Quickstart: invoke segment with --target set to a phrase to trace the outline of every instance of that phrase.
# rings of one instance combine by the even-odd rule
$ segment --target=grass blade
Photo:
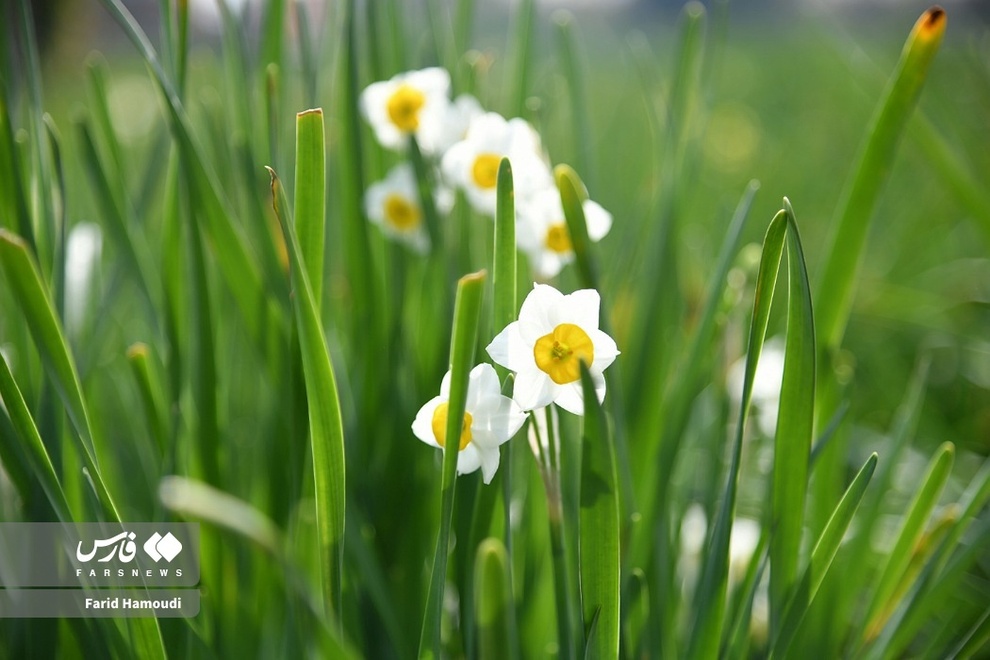
[[[318,311],[322,301],[326,203],[325,152],[323,109],[318,108],[296,114],[296,153],[294,203],[294,216],[296,231],[302,251],[302,256]]]
[[[513,74],[507,78],[507,83],[513,83],[514,87],[508,93],[509,102],[508,109],[509,116],[520,116],[524,114],[527,95],[530,67],[532,59],[533,29],[536,13],[536,0],[522,0],[517,7],[517,17],[513,32],[512,63]]]
[[[459,281],[455,298],[450,355],[450,369],[451,373],[446,438],[459,438],[465,414],[469,372],[473,364],[480,320],[481,303],[486,275],[484,271],[463,276]],[[444,451],[441,490],[441,516],[430,584],[419,647],[419,658],[441,658],[440,629],[454,499],[459,442],[447,442]]]
[[[29,179],[22,174],[14,132],[14,128],[11,122],[10,109],[5,98],[0,97],[0,212],[0,223],[20,235],[25,236],[29,245],[34,245],[34,231],[27,208],[27,201],[22,182]]]
[[[582,440],[579,540],[579,558],[581,583],[581,598],[587,644],[584,657],[605,659],[618,657],[620,638],[620,608],[619,503],[615,449],[603,407],[598,401],[593,381],[586,366],[582,364],[581,381],[585,405]],[[594,635],[590,635],[593,621],[596,622]]]
[[[162,457],[167,456],[167,449],[170,436],[164,391],[152,360],[149,345],[140,342],[132,345],[127,349],[127,358],[137,385],[148,426],[155,440],[156,445]]]
[[[493,281],[493,337],[517,318],[517,262],[515,202],[511,163],[504,156],[500,162],[497,178],[496,206],[494,236]],[[508,442],[502,446],[502,468],[498,474],[502,488],[504,511],[504,528],[505,550],[510,558],[507,567],[511,592],[512,578],[512,528],[511,519],[513,456],[515,443]],[[503,383],[503,389],[512,382],[509,371],[500,365],[495,365],[496,372]],[[511,388],[505,394],[511,398]]]
[[[772,635],[778,631],[785,605],[791,597],[797,574],[807,493],[809,462],[814,426],[816,372],[816,342],[810,288],[804,256],[793,211],[786,197],[784,203],[788,226],[787,238],[788,266],[788,303],[785,354],[775,441],[771,505],[770,574],[770,606]]]
[[[765,338],[775,287],[788,226],[788,213],[782,209],[773,218],[766,233],[756,285],[739,416],[723,498],[707,547],[706,558],[695,598],[696,613],[687,658],[715,658],[718,654],[726,606],[729,544],[739,476],[743,436],[751,399],[757,366]]]
[[[585,216],[582,204],[587,198],[584,185],[574,170],[566,165],[558,165],[553,171],[559,191],[576,263],[579,272],[582,287],[598,290],[600,280],[598,267],[590,251],[591,242],[589,238]]]
[[[328,625],[319,606],[312,597],[308,584],[296,565],[292,562],[283,534],[273,521],[248,503],[234,496],[192,479],[178,476],[167,476],[160,481],[158,488],[159,497],[165,507],[184,517],[202,520],[249,540],[275,559],[285,579],[301,598],[318,623],[317,629],[326,633],[321,639],[323,656],[350,660],[359,656],[340,640],[332,625]]]
[[[643,453],[648,459],[632,464],[634,483],[649,487],[650,491],[637,493],[642,517],[648,523],[638,528],[643,531],[634,537],[633,554],[634,565],[642,565],[647,552],[646,543],[652,543],[652,527],[658,500],[662,500],[680,448],[680,441],[688,421],[692,402],[704,386],[704,379],[708,372],[703,371],[704,357],[709,350],[715,333],[718,314],[730,269],[738,251],[748,214],[759,185],[756,181],[750,181],[734,212],[718,255],[715,268],[710,278],[704,307],[694,333],[686,350],[681,352],[686,358],[674,367],[676,372],[686,374],[685,378],[674,380],[665,392],[660,378],[649,380],[643,400],[655,401],[663,397],[664,404],[650,414],[640,416],[643,421],[635,432],[640,437],[652,439]],[[646,479],[645,470],[655,469],[660,479]]]
[[[79,449],[85,461],[105,516],[112,521],[120,521],[119,514],[104,483],[98,466],[89,415],[76,368],[50,298],[42,282],[41,274],[23,239],[0,228],[0,262],[30,330],[42,360],[63,403],[80,441]]]
[[[21,439],[22,447],[9,447],[10,452],[26,459],[27,466],[40,484],[48,500],[60,521],[67,522],[74,520],[63,490],[48,453],[25,401],[4,357],[0,353],[0,398],[14,427]],[[3,461],[5,470],[11,471],[12,464],[5,456]]]
[[[343,427],[338,393],[329,351],[321,323],[319,313],[303,260],[303,254],[291,219],[286,212],[283,188],[275,172],[269,168],[274,208],[279,220],[290,256],[294,293],[292,299],[301,352],[308,407],[309,426],[316,494],[316,514],[319,542],[322,594],[327,615],[338,627],[342,609],[341,590],[345,520],[345,471]]]
[[[862,642],[867,645],[880,633],[886,620],[877,618],[885,611],[889,613],[893,608],[891,601],[902,578],[910,563],[913,551],[924,531],[924,527],[950,474],[954,456],[954,446],[950,443],[944,443],[936,452],[931,461],[927,472],[920,483],[919,490],[907,510],[899,533],[878,582],[863,621],[865,628],[862,633]]]
[[[493,270],[493,323],[496,333],[516,319],[517,313],[516,297],[517,293],[517,261],[515,203],[511,164],[508,158],[503,157],[500,163],[497,178],[497,199],[496,203]],[[508,371],[499,365],[495,365],[500,377],[503,381]]]
[[[570,12],[562,11],[554,13],[560,48],[560,55],[564,77],[567,83],[573,124],[571,128],[571,143],[576,150],[577,163],[586,180],[594,182],[591,149],[594,141],[591,136],[590,123],[583,78],[578,60],[574,22],[574,17]]]
[[[877,464],[877,454],[873,453],[853,480],[843,496],[817,542],[794,597],[792,597],[782,617],[780,632],[774,642],[770,656],[786,657],[788,648],[830,567],[846,532],[869,484]]]
[[[263,289],[260,275],[256,266],[257,260],[251,255],[243,238],[231,220],[230,205],[222,196],[218,178],[203,156],[203,150],[195,139],[188,117],[175,87],[167,77],[152,45],[129,11],[117,0],[100,0],[125,32],[147,64],[162,95],[183,162],[189,171],[188,181],[198,214],[199,226],[209,240],[227,284],[237,300],[250,334],[260,346],[264,346],[263,335],[266,321],[271,317],[271,303]]]
[[[478,657],[482,660],[518,659],[518,641],[515,626],[515,615],[509,577],[509,562],[506,550],[498,539],[490,538],[482,542],[478,547],[474,578],[479,648]]]
[[[872,120],[867,137],[856,160],[856,164],[845,186],[834,223],[830,247],[824,252],[827,256],[815,299],[820,333],[819,339],[823,347],[840,346],[851,308],[854,283],[857,279],[871,217],[880,193],[889,173],[903,129],[915,106],[932,60],[940,45],[946,27],[946,13],[939,7],[932,7],[919,18],[907,39],[898,64]]]

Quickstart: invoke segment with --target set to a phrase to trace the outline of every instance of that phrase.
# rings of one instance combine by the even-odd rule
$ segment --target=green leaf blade
[[[463,276],[459,281],[455,298],[450,357],[450,387],[447,412],[446,438],[459,438],[466,408],[469,375],[474,359],[486,273],[482,271]],[[457,460],[459,442],[447,442],[444,449],[441,490],[441,515],[433,566],[420,640],[418,656],[422,658],[441,658],[440,628],[448,559],[450,531],[453,513]]]
[[[770,596],[771,630],[777,631],[787,602],[792,596],[799,564],[808,484],[809,463],[814,427],[816,371],[816,341],[809,280],[799,234],[790,203],[785,197],[784,202],[788,225],[787,240],[788,264],[788,305],[784,368],[781,386],[778,420],[775,435],[771,507],[770,572]]]
[[[733,443],[730,466],[721,505],[713,526],[695,600],[695,620],[690,638],[687,657],[705,659],[717,657],[724,623],[728,574],[729,544],[738,484],[744,429],[749,410],[756,370],[765,337],[788,226],[786,211],[781,210],[772,219],[765,236],[755,291],[738,425]]]
[[[586,365],[581,363],[581,383],[585,407],[582,442],[579,538],[579,556],[582,611],[587,642],[585,657],[606,659],[618,657],[620,637],[620,542],[618,479],[614,442],[610,434],[605,412],[597,397],[593,380]],[[593,622],[595,634],[591,636]]]
[[[797,590],[800,594],[792,598],[783,616],[780,633],[774,642],[771,655],[786,656],[789,645],[793,639],[807,611],[814,599],[828,571],[875,471],[878,455],[874,452],[856,475],[837,506],[816,544]]]
[[[482,660],[501,660],[519,658],[515,628],[515,614],[509,578],[509,560],[505,547],[497,538],[487,538],[478,547],[474,578],[479,650],[478,657]]]
[[[318,309],[322,298],[326,206],[326,166],[323,110],[318,108],[298,113],[296,120],[296,146],[294,208],[294,217],[303,259]]]
[[[826,251],[826,259],[816,296],[822,347],[836,347],[840,345],[850,313],[854,288],[863,255],[868,228],[882,188],[888,177],[903,130],[916,105],[930,65],[940,45],[946,27],[946,13],[939,7],[932,7],[919,18],[906,42],[896,69],[872,120],[867,136],[846,185],[836,214],[830,246]]]
[[[269,169],[274,208],[279,218],[286,244],[290,252],[290,262],[295,291],[293,303],[300,344],[306,390],[310,437],[316,493],[316,510],[323,599],[327,614],[339,624],[342,609],[341,590],[345,520],[345,465],[343,424],[339,398],[334,372],[317,305],[307,274],[299,241],[285,207],[284,191],[274,170]]]

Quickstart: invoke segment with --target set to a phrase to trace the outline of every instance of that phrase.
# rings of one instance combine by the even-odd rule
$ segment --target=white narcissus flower
[[[502,395],[498,376],[490,364],[482,364],[473,368],[470,373],[457,467],[458,474],[470,473],[481,467],[484,483],[490,483],[499,465],[499,446],[515,435],[526,421],[527,416],[512,399]],[[429,401],[420,409],[412,425],[413,433],[426,444],[441,448],[445,446],[445,439],[451,374],[449,370],[442,380],[440,394]]]
[[[377,140],[386,148],[397,150],[406,147],[409,135],[414,135],[423,153],[434,154],[439,149],[449,105],[450,76],[445,69],[435,67],[398,74],[389,80],[372,83],[360,95],[360,106],[363,114],[374,130]]]
[[[370,221],[380,226],[387,235],[406,243],[413,249],[422,254],[429,250],[429,240],[419,199],[419,193],[413,167],[406,162],[396,166],[389,171],[385,179],[370,185],[364,196],[365,212]]]
[[[586,289],[565,295],[551,286],[536,284],[523,303],[517,321],[509,324],[486,348],[495,362],[516,373],[513,397],[523,410],[532,410],[554,403],[573,414],[584,415],[584,402],[580,379],[580,362],[587,362],[599,401],[604,399],[606,386],[602,371],[611,364],[619,353],[613,339],[599,329],[600,296],[596,290]]]
[[[444,154],[441,164],[442,173],[450,182],[464,190],[470,203],[478,212],[493,216],[495,211],[497,179],[498,168],[503,157],[508,157],[512,164],[514,193],[517,200],[523,199],[539,190],[554,185],[549,167],[543,159],[539,137],[535,131],[525,120],[518,118],[507,120],[496,113],[489,112],[474,118],[471,123],[463,140],[450,147]]]
[[[76,334],[82,325],[87,313],[91,309],[93,281],[99,265],[102,251],[102,231],[99,225],[89,222],[81,222],[74,226],[69,233],[66,246],[65,285],[66,315],[65,323],[67,332],[72,335]]]
[[[437,153],[444,153],[453,145],[465,139],[469,127],[472,121],[485,113],[479,101],[474,97],[468,94],[461,94],[448,105],[446,116],[443,123],[443,129],[439,139]]]
[[[518,206],[517,223],[517,241],[519,248],[526,253],[538,278],[547,279],[556,276],[563,267],[574,259],[573,247],[564,214],[559,191],[554,187],[540,191],[527,200],[521,200]],[[601,240],[610,230],[612,223],[612,215],[597,203],[587,199],[582,205],[585,217],[589,239],[594,242]]]

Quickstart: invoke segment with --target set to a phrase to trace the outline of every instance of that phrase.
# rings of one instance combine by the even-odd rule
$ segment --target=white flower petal
[[[519,315],[519,332],[521,337],[531,349],[539,338],[553,331],[557,324],[553,318],[553,314],[558,305],[564,302],[564,295],[551,286],[543,284],[534,284],[534,289],[528,294],[521,307]]]
[[[476,471],[481,465],[481,456],[477,447],[473,443],[469,443],[463,450],[458,451],[457,474],[466,474]]]
[[[500,453],[498,447],[478,451],[480,459],[484,483],[489,485],[499,467],[500,457]]]
[[[520,325],[517,321],[511,323],[498,334],[488,346],[486,350],[494,362],[512,371],[517,371],[532,358],[526,356],[526,349],[527,343],[519,333]]]
[[[546,373],[542,372],[533,362],[517,372],[513,394],[513,398],[524,411],[531,410],[545,406],[554,401],[559,386],[554,383]]]
[[[550,314],[552,324],[551,329],[562,323],[569,323],[579,326],[590,335],[592,330],[597,330],[599,326],[600,297],[597,291],[593,289],[583,289],[562,297],[554,306]]]
[[[594,374],[601,374],[615,359],[620,354],[614,341],[610,336],[599,330],[595,330],[588,333],[593,342],[594,350],[594,358],[589,370]]]
[[[589,238],[592,242],[597,242],[607,235],[611,228],[613,219],[611,214],[597,203],[587,199],[583,204],[583,206]]]
[[[554,403],[563,409],[576,415],[584,415],[584,403],[580,380],[559,387]]]
[[[415,436],[427,444],[439,448],[440,446],[437,442],[432,429],[432,421],[434,413],[439,404],[446,402],[446,398],[442,396],[438,396],[433,398],[421,407],[412,424],[412,430]]]

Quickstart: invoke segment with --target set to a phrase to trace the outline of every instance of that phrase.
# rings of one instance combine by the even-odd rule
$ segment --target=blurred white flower
[[[92,283],[95,271],[100,259],[102,248],[102,231],[96,223],[77,223],[70,231],[67,240],[65,274],[65,323],[67,332],[72,335],[80,328],[85,318],[86,312],[90,307]]]
[[[580,380],[580,362],[588,363],[599,401],[604,400],[606,385],[602,371],[611,364],[619,353],[613,339],[599,329],[600,296],[596,290],[586,289],[565,295],[551,286],[537,284],[522,304],[518,320],[509,324],[486,348],[495,362],[516,373],[513,397],[523,410],[532,410],[554,403],[573,414],[584,415],[584,403]]]
[[[730,535],[729,556],[729,583],[734,585],[742,581],[752,559],[761,535],[761,526],[759,522],[749,518],[737,517],[733,519]]]
[[[408,136],[414,135],[424,155],[437,153],[445,131],[445,123],[448,117],[450,77],[445,69],[434,67],[400,74],[388,80],[370,84],[360,95],[360,106],[363,114],[372,127],[379,142],[386,148],[398,150],[406,146]]]
[[[519,248],[526,253],[538,278],[547,279],[557,275],[563,267],[574,259],[573,247],[565,219],[559,191],[553,187],[538,192],[528,199],[521,200],[517,208],[517,241]],[[601,240],[610,230],[612,223],[612,215],[594,201],[586,200],[582,205],[585,216],[589,238],[593,243]]]
[[[424,221],[415,174],[411,165],[406,162],[392,168],[383,180],[369,186],[364,196],[365,212],[370,221],[380,226],[387,235],[403,242],[419,253],[426,253],[429,248],[429,240]]]
[[[465,139],[469,126],[474,119],[484,114],[484,109],[476,98],[467,94],[461,94],[448,105],[439,140],[437,152],[444,153],[453,145]]]
[[[752,407],[751,413],[761,434],[771,438],[775,435],[784,362],[784,340],[779,337],[772,337],[764,343],[754,378],[751,403]],[[745,375],[746,355],[730,365],[727,377],[728,392],[737,407],[740,403]]]
[[[490,483],[499,465],[499,446],[515,435],[526,420],[526,416],[512,399],[502,395],[498,376],[490,364],[482,364],[473,368],[470,373],[464,417],[460,439],[457,468],[458,474],[470,473],[481,467],[484,483]],[[433,398],[420,409],[412,425],[413,433],[426,444],[440,448],[445,447],[445,439],[451,374],[448,370],[442,381],[439,396]]]
[[[535,131],[525,120],[517,118],[508,121],[496,113],[489,112],[473,119],[463,140],[450,147],[443,156],[441,166],[443,174],[450,182],[464,190],[470,203],[478,212],[493,216],[495,211],[498,167],[503,157],[509,157],[512,166],[514,194],[517,203],[538,191],[552,186],[553,180],[549,167],[543,159],[539,137]]]
[[[685,512],[680,524],[680,554],[678,558],[678,572],[685,589],[693,590],[697,581],[701,564],[701,558],[707,535],[707,517],[703,507],[697,503],[692,503]]]

